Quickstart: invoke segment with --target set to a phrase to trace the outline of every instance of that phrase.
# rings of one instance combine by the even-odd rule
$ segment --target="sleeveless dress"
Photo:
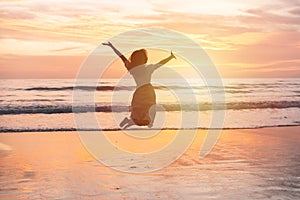
[[[149,110],[152,106],[156,104],[156,95],[153,87],[150,82],[151,82],[151,78],[152,74],[156,68],[157,66],[153,64],[151,64],[145,65],[147,64],[136,67],[135,67],[129,71],[130,73],[133,77],[137,85],[136,89],[133,95],[133,98],[131,102],[131,116],[130,116],[132,120],[135,124],[140,126],[149,125],[151,121],[150,115],[149,114]]]

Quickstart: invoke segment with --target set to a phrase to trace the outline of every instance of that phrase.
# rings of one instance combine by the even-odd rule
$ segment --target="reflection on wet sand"
[[[111,169],[96,161],[84,148],[75,132],[43,133],[2,133],[0,137],[1,143],[10,148],[0,150],[1,154],[0,163],[1,167],[0,176],[1,189],[0,194],[1,199],[69,198],[76,199],[86,198],[93,199],[178,199],[186,198],[191,199],[207,198],[226,199],[263,199],[267,198],[284,199],[295,199],[300,198],[300,153],[299,149],[300,143],[299,127],[284,127],[282,128],[270,128],[246,130],[224,130],[217,144],[211,153],[203,159],[199,159],[199,150],[206,132],[205,130],[199,130],[193,143],[186,153],[168,167],[153,173],[141,174],[122,173]],[[132,152],[149,151],[159,148],[168,142],[175,135],[176,131],[164,131],[155,136],[150,140],[141,142],[124,135],[120,132],[105,132],[110,140],[120,147]],[[124,167],[135,170],[134,165]]]

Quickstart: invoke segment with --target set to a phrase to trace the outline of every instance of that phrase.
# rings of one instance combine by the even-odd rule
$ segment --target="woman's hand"
[[[171,56],[171,58],[175,58],[176,60],[176,58],[172,51],[171,52],[170,58]]]
[[[108,41],[107,43],[102,43],[102,45],[108,46],[112,47],[112,43]]]

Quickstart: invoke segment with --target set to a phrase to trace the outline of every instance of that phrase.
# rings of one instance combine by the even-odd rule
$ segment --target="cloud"
[[[119,1],[103,0],[99,1],[69,0],[51,0],[47,1],[37,0],[29,1],[0,1],[0,51],[2,56],[12,53],[22,55],[70,55],[77,54],[84,55],[101,41],[126,30],[133,28],[155,26],[173,29],[185,33],[204,47],[219,66],[236,66],[241,63],[240,69],[246,66],[263,66],[276,62],[286,66],[286,62],[299,59],[300,39],[299,35],[300,7],[299,1],[281,0],[275,3],[271,0],[261,1],[257,0],[247,1],[238,1],[230,0],[223,2],[212,0],[197,1],[193,0],[188,3],[183,1],[175,3],[168,1],[139,0]],[[64,65],[68,65],[69,61],[65,60]],[[31,58],[39,60],[39,56]],[[15,59],[23,60],[22,56]],[[21,50],[15,50],[22,46]],[[59,59],[57,56],[52,59]]]
[[[249,22],[256,24],[260,24],[271,25],[279,24],[292,25],[299,25],[300,17],[296,16],[288,16],[280,14],[274,14],[270,12],[260,9],[250,9],[245,12],[254,16],[244,16],[242,19]]]
[[[57,55],[59,51],[59,55],[86,55],[91,49],[95,48],[95,46],[76,42],[66,42],[68,41],[60,42],[55,42],[43,41],[29,40],[23,41],[25,40],[7,39],[2,39],[0,40],[1,46],[0,51],[0,55],[10,54],[23,55]],[[60,49],[65,49],[65,51],[63,51]]]
[[[300,7],[296,8],[294,8],[290,10],[289,9],[289,13],[293,14],[294,15],[300,16]]]

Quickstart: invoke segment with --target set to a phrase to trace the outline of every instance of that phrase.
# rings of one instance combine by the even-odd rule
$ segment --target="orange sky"
[[[223,77],[228,78],[294,77],[300,78],[300,0],[248,0],[244,1],[230,0],[188,0],[182,1],[128,0],[124,1],[100,0],[50,0],[6,1],[0,0],[0,78],[74,78],[82,62],[99,43],[117,34],[132,28],[147,27],[162,27],[172,29],[183,33],[193,39],[206,50],[215,63]]]

